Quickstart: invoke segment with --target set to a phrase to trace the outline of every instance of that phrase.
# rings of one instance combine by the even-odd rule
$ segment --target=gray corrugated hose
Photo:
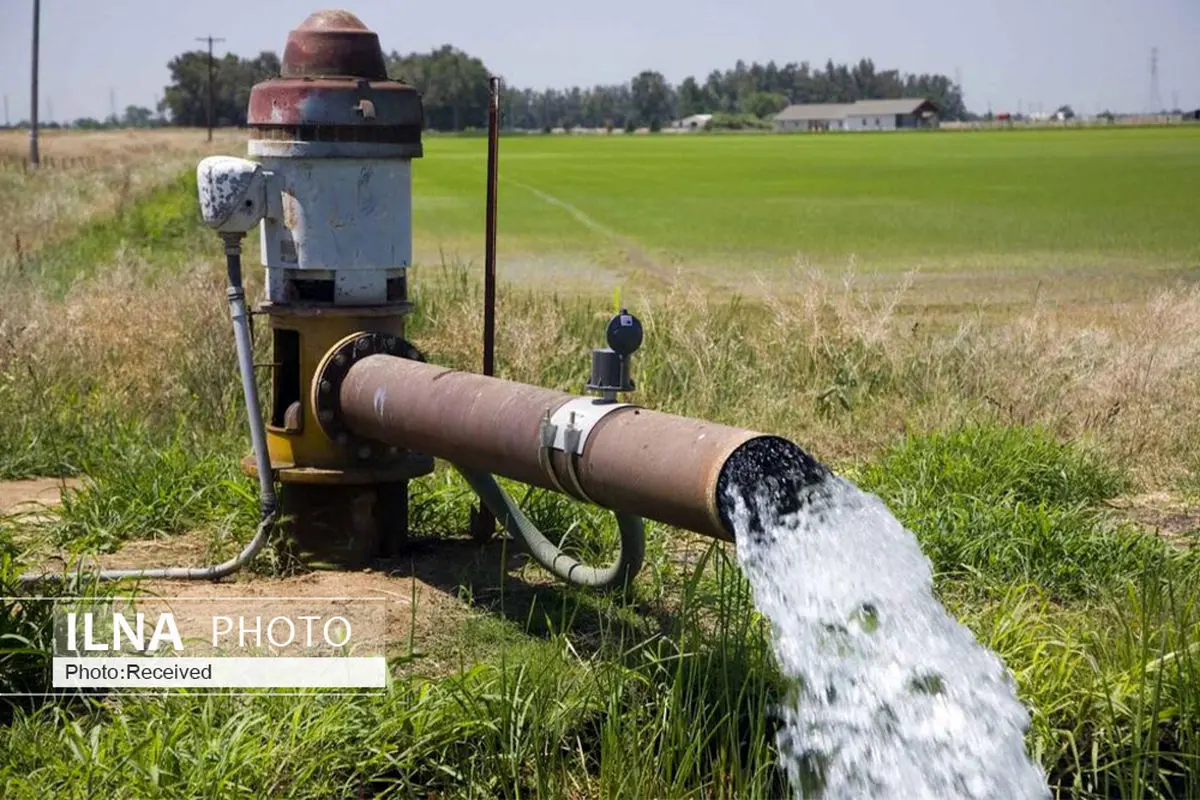
[[[245,234],[224,234],[228,281],[227,293],[235,338],[236,349],[251,438],[259,477],[261,520],[252,539],[238,555],[222,563],[201,567],[103,570],[95,573],[80,571],[79,576],[104,581],[128,579],[219,580],[241,569],[251,561],[270,537],[277,515],[277,500],[254,371],[252,344],[241,271],[241,239]],[[56,573],[26,573],[18,579],[23,584],[47,580],[65,580],[69,575]]]
[[[560,548],[544,536],[524,515],[513,500],[490,474],[471,472],[456,466],[473,490],[513,537],[524,544],[533,558],[554,576],[573,586],[598,590],[627,589],[640,570],[644,559],[645,536],[642,518],[620,512],[614,512],[620,535],[620,550],[614,563],[606,567],[594,567],[583,564],[562,552]]]

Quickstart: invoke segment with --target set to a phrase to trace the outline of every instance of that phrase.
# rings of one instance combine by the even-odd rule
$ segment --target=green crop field
[[[1200,127],[937,134],[876,134],[808,136],[513,136],[501,143],[501,260],[519,264],[531,254],[557,253],[563,264],[685,266],[711,274],[729,267],[769,271],[797,262],[839,267],[853,259],[863,269],[1089,268],[1094,270],[1195,267],[1199,261]],[[481,139],[431,138],[414,170],[416,247],[423,260],[447,254],[478,260],[482,240],[485,142]]]

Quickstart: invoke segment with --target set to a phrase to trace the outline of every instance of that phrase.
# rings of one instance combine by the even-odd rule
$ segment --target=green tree
[[[404,56],[393,53],[387,58],[389,75],[413,85],[422,92],[427,127],[437,130],[461,130],[466,127],[485,127],[487,123],[488,91],[489,71],[481,61],[447,44],[429,53],[414,53]]]
[[[678,91],[678,112],[681,117],[687,117],[696,114],[709,112],[709,101],[705,93],[694,78],[689,75],[681,84]]]
[[[759,91],[750,93],[743,98],[740,105],[741,111],[746,114],[750,114],[761,119],[774,115],[786,108],[789,100],[784,96],[776,93]]]
[[[148,127],[153,124],[153,113],[150,109],[139,106],[129,105],[126,108],[122,117],[121,124],[127,127]]]
[[[663,75],[654,71],[643,71],[631,81],[632,104],[637,123],[645,124],[653,130],[661,129],[662,124],[672,116],[673,99],[671,89]]]
[[[253,59],[243,59],[231,53],[214,60],[214,125],[221,126],[246,124],[249,95],[254,84],[279,74],[280,61],[274,52],[264,51]],[[208,75],[208,52],[196,50],[181,54],[168,63],[172,83],[166,87],[158,109],[167,113],[175,125],[202,126],[207,123]]]

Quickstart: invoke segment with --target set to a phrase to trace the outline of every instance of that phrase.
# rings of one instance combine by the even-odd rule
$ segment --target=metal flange
[[[347,336],[334,345],[325,355],[317,368],[312,388],[312,405],[315,410],[320,427],[331,440],[351,453],[360,461],[370,461],[382,455],[394,456],[395,452],[387,453],[388,447],[376,441],[356,436],[346,425],[341,407],[340,392],[342,383],[352,366],[359,361],[372,355],[389,355],[424,362],[425,358],[409,341],[390,333],[370,332],[359,332]]]

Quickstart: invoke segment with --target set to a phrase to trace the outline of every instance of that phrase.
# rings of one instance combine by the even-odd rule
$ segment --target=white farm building
[[[804,131],[837,130],[856,131],[926,128],[937,126],[937,108],[931,101],[920,98],[905,98],[901,99],[864,100],[843,104],[797,104],[789,106],[774,117],[776,130],[789,131],[795,130]]]

